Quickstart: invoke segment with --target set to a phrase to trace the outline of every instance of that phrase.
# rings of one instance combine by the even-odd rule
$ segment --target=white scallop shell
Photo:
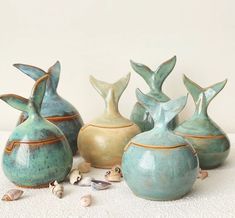
[[[49,184],[49,188],[50,188],[52,193],[59,198],[62,198],[63,197],[64,189],[63,185],[58,183],[59,182],[55,181]]]
[[[80,200],[80,202],[81,206],[86,207],[90,206],[92,202],[92,198],[91,195],[84,195],[86,196],[82,196]]]
[[[92,179],[93,180],[95,179],[91,177],[84,177],[79,183],[78,185],[81,186],[91,186]]]
[[[78,165],[78,170],[82,173],[88,173],[90,171],[91,165],[91,164],[87,162],[83,162]]]
[[[22,196],[23,192],[24,191],[16,189],[12,189],[10,190],[5,194],[4,195],[2,198],[3,201],[13,201],[18,199]]]
[[[71,171],[69,178],[70,183],[74,185],[75,184],[79,183],[81,181],[82,177],[82,176],[79,170],[77,169],[75,169]]]

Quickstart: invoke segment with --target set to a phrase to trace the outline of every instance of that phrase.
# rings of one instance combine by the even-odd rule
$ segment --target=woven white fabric
[[[0,217],[13,217],[22,218],[28,217],[39,218],[47,217],[51,218],[58,217],[76,217],[99,218],[108,218],[117,217],[133,218],[172,217],[191,217],[227,217],[235,217],[235,134],[230,134],[231,146],[231,151],[228,159],[224,165],[214,170],[209,170],[209,177],[203,181],[199,180],[195,183],[192,191],[186,196],[180,200],[165,202],[150,201],[138,198],[134,196],[124,181],[118,183],[114,183],[110,189],[101,191],[94,191],[89,187],[82,187],[70,185],[69,183],[64,183],[65,193],[63,198],[59,199],[50,193],[49,189],[24,189],[24,194],[22,198],[17,201],[11,202],[6,202],[0,201]],[[0,173],[0,198],[7,190],[16,187],[5,177],[1,168]],[[93,196],[93,203],[91,207],[85,208],[81,207],[79,203],[80,197],[89,193]],[[106,171],[92,168],[91,172],[87,174],[97,179],[102,179]],[[5,144],[10,133],[8,132],[0,132],[1,155]],[[81,161],[76,157],[75,162]]]

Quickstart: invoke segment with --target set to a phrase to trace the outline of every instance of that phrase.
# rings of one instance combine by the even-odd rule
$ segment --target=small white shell
[[[116,165],[112,167],[111,170],[107,171],[105,175],[105,179],[110,182],[120,182],[122,177],[122,173],[121,168],[119,165]]]
[[[91,164],[87,162],[83,162],[78,165],[78,170],[82,173],[88,173],[90,171],[91,165]]]
[[[80,202],[81,206],[86,207],[90,206],[92,202],[92,198],[91,195],[84,195],[86,196],[82,196],[80,200]]]
[[[16,189],[12,189],[8,191],[2,198],[3,201],[13,201],[18,199],[22,196],[23,192],[24,191]]]
[[[202,170],[200,168],[199,173],[197,178],[201,179],[202,180],[203,180],[208,177],[208,171]]]
[[[59,182],[55,181],[49,184],[49,188],[50,188],[52,193],[59,198],[62,198],[63,197],[64,189],[63,185],[57,183]]]
[[[69,178],[70,183],[74,185],[75,184],[79,183],[81,181],[82,177],[82,176],[79,170],[77,169],[75,169],[71,171]]]
[[[91,177],[84,177],[79,183],[78,185],[81,186],[91,186],[92,179],[93,180],[95,179]]]

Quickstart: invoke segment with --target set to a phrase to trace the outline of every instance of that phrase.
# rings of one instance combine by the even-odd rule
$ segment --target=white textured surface
[[[182,199],[169,202],[159,202],[149,201],[135,197],[124,182],[113,184],[112,188],[102,191],[92,191],[90,187],[85,187],[73,186],[69,184],[65,184],[65,195],[62,199],[58,199],[50,193],[49,189],[31,190],[26,188],[22,199],[14,202],[4,202],[0,201],[0,217],[51,217],[84,217],[105,218],[116,217],[135,218],[144,217],[148,218],[157,217],[217,217],[235,217],[235,188],[234,184],[235,180],[235,135],[229,135],[232,143],[230,156],[224,165],[217,169],[209,171],[209,176],[205,181],[198,180],[194,186],[192,192]],[[0,197],[9,189],[15,187],[7,179],[0,169]],[[81,196],[90,192],[94,200],[92,206],[88,208],[82,208],[79,204],[79,200]],[[90,175],[98,179],[103,179],[104,170],[92,169]],[[8,136],[10,132],[0,132],[1,154]]]

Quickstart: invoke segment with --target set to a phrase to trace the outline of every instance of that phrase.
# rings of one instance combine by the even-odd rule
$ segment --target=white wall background
[[[143,80],[131,70],[129,62],[130,58],[138,62],[144,63],[154,69],[162,62],[176,54],[178,59],[176,66],[170,77],[166,81],[164,87],[165,91],[172,99],[187,93],[182,81],[182,74],[184,73],[203,86],[207,86],[225,79],[229,79],[226,88],[212,101],[209,110],[211,116],[226,132],[235,132],[235,71],[234,67],[235,59],[235,0],[182,0],[174,1],[166,0],[162,1],[156,0],[121,0],[117,1],[111,0],[82,1],[78,0],[42,0],[38,1],[28,0],[15,1],[11,0],[6,1],[0,0],[0,93],[15,93],[28,97],[34,82],[11,65],[18,62],[37,66],[46,69],[53,64],[56,60],[60,60],[62,64],[62,71],[59,89],[60,94],[73,103],[78,109],[86,122],[90,120],[101,113],[103,109],[103,101],[96,91],[92,88],[88,81],[89,74],[93,74],[97,78],[111,82],[116,80],[131,71],[132,75],[130,84],[120,102],[120,111],[128,117],[135,101],[135,88],[140,87],[144,92],[149,89]],[[0,129],[8,130],[14,128],[19,112],[0,101]],[[188,104],[181,117],[185,118],[191,115],[194,109],[193,103],[190,97]]]

